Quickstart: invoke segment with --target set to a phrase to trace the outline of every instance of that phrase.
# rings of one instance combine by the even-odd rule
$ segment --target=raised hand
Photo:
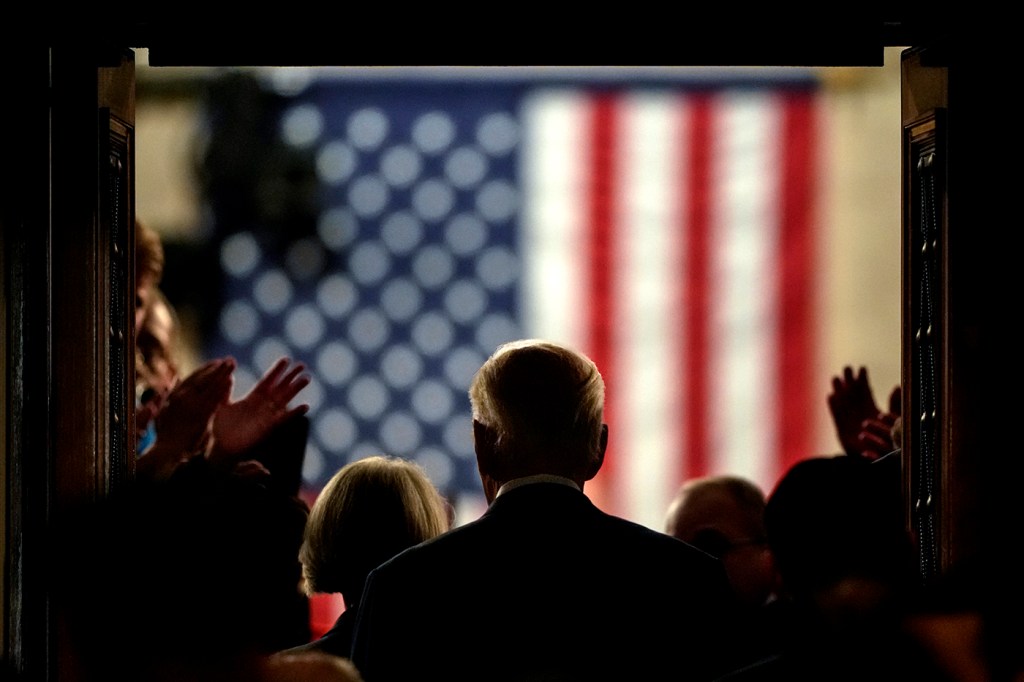
[[[882,414],[875,401],[871,388],[866,367],[861,366],[856,374],[851,366],[845,366],[841,376],[832,377],[832,392],[828,396],[828,404],[836,430],[838,439],[843,449],[848,455],[857,456],[861,454],[860,435],[865,421],[877,419]]]
[[[290,402],[312,380],[304,372],[305,366],[288,358],[280,358],[243,398],[223,405],[218,409],[213,421],[213,445],[209,455],[211,459],[233,461],[270,434],[275,428],[293,415],[305,413],[309,408],[308,403],[289,407]]]

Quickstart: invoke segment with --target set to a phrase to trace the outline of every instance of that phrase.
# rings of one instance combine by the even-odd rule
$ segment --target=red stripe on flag
[[[815,318],[814,312],[815,228],[814,224],[817,120],[814,95],[810,93],[796,93],[785,96],[782,132],[783,173],[780,190],[780,232],[779,239],[780,297],[778,355],[781,412],[779,416],[779,475],[796,461],[812,454],[813,435],[806,417],[807,408],[816,404],[812,373],[815,348],[814,340]]]
[[[595,98],[591,114],[590,142],[591,160],[589,165],[588,214],[589,287],[585,288],[590,300],[587,353],[597,365],[605,381],[608,392],[605,408],[605,422],[613,425],[617,423],[615,416],[615,383],[613,373],[613,322],[616,318],[614,283],[614,249],[617,184],[617,124],[616,99],[611,95],[600,95]],[[609,483],[616,476],[613,449],[609,443],[599,477],[592,482],[594,501],[604,500],[610,511],[617,508],[613,485]],[[614,441],[614,430],[610,428],[610,442]]]
[[[708,95],[696,95],[693,100],[688,142],[689,158],[684,160],[684,175],[690,182],[682,193],[686,198],[683,229],[686,236],[686,276],[684,284],[685,353],[684,358],[685,373],[682,418],[686,426],[683,473],[684,478],[706,475],[708,468],[707,416],[704,412],[709,403],[708,350],[709,278],[711,214],[710,202],[713,196],[712,179],[712,101]]]

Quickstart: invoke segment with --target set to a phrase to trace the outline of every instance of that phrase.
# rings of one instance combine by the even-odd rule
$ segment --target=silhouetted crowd
[[[451,506],[417,464],[386,453],[352,462],[338,470],[310,507],[298,497],[307,405],[294,403],[310,380],[303,366],[283,357],[241,398],[232,399],[234,360],[222,357],[181,372],[174,309],[158,289],[164,261],[158,239],[140,223],[137,234],[138,456],[135,483],[55,521],[53,566],[59,617],[74,644],[75,664],[84,680],[261,680],[576,682],[603,680],[925,680],[941,682],[1024,679],[1024,655],[982,565],[959,566],[930,584],[919,576],[915,540],[904,523],[901,475],[901,391],[893,388],[886,410],[877,406],[865,368],[844,367],[827,398],[840,449],[793,464],[768,493],[741,476],[719,475],[685,481],[666,512],[664,529],[654,529],[602,512],[583,491],[602,467],[610,426],[604,420],[605,383],[595,363],[577,350],[550,340],[525,339],[502,344],[478,369],[469,388],[474,448],[488,507],[480,517],[457,526]],[[341,594],[345,608],[335,625],[318,638],[309,632],[309,595]]]

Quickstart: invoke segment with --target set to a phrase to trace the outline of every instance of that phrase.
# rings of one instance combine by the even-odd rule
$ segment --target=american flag
[[[669,70],[644,76],[539,75],[497,79],[452,76],[351,78],[284,70],[291,76],[271,128],[280,145],[308,157],[315,184],[314,226],[282,245],[269,245],[257,227],[221,221],[220,261],[225,273],[217,332],[204,350],[209,356],[232,355],[240,362],[235,391],[243,391],[281,354],[306,363],[314,381],[298,399],[310,403],[311,428],[302,478],[312,495],[344,463],[381,452],[417,460],[456,506],[458,523],[477,517],[485,506],[472,448],[468,388],[473,372],[502,341],[542,336],[572,344],[595,359],[606,381],[610,443],[604,468],[585,490],[600,508],[658,529],[676,487],[686,478],[711,473],[739,473],[770,489],[788,463],[812,454],[808,414],[820,407],[822,388],[810,386],[814,342],[814,269],[819,100],[815,78],[803,71],[754,77]]]

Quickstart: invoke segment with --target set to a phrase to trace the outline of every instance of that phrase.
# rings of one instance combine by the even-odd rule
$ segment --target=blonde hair
[[[135,275],[136,287],[143,281],[149,281],[153,286],[161,282],[165,264],[165,257],[163,245],[159,234],[137,217],[135,223]]]
[[[529,473],[541,464],[547,473],[557,473],[573,477],[588,469],[602,458],[602,434],[605,384],[596,364],[586,356],[564,345],[539,339],[526,339],[507,343],[499,347],[477,372],[471,383],[469,394],[474,420],[494,431],[496,464],[500,470],[491,473],[502,480]]]
[[[366,576],[373,568],[405,549],[441,534],[449,528],[449,515],[446,501],[418,464],[398,457],[377,455],[349,463],[336,472],[320,492],[310,511],[299,556],[302,566],[305,593],[342,593],[347,608],[354,608],[358,603]]]
[[[158,287],[152,287],[153,296],[148,305],[139,331],[136,338],[136,369],[138,382],[148,387],[159,378],[161,371],[169,371],[176,377],[182,367],[179,335],[180,323],[175,308]],[[158,366],[161,361],[166,365],[162,368]]]

